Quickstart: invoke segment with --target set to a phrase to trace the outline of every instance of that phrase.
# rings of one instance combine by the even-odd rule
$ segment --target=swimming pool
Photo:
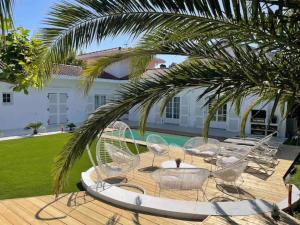
[[[149,135],[154,134],[160,135],[162,137],[170,144],[168,145],[180,146],[182,147],[186,142],[186,141],[190,139],[192,137],[185,136],[175,135],[164,133],[148,131],[145,132],[144,136],[141,136],[139,132],[139,130],[132,130],[133,135],[136,140],[146,141],[146,139]],[[131,138],[129,131],[128,132],[127,130],[125,135],[127,138]]]

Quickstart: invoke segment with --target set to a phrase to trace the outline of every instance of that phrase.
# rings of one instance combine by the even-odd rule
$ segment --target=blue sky
[[[16,0],[14,10],[14,21],[16,26],[22,26],[27,29],[31,30],[32,34],[39,33],[39,29],[44,26],[42,22],[45,18],[47,14],[50,10],[50,7],[60,0]],[[134,45],[137,41],[130,41],[128,36],[124,35],[112,39],[108,39],[99,44],[94,44],[88,47],[85,51],[87,52],[100,50],[117,47],[121,46],[122,47],[130,46]],[[181,62],[184,58],[180,56],[164,56],[160,55],[157,57],[164,59],[168,65],[173,62]]]

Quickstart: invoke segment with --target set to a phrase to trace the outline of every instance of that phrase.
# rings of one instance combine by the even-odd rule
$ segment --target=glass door
[[[179,123],[180,113],[180,97],[175,97],[170,101],[169,101],[166,107],[165,122],[168,123],[177,124]]]

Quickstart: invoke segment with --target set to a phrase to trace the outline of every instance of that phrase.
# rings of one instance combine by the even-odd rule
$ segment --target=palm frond
[[[88,45],[95,41],[99,42],[108,37],[114,37],[120,34],[128,34],[133,38],[143,36],[137,47],[128,53],[113,57],[106,58],[90,69],[90,80],[107,65],[126,58],[137,59],[136,63],[142,68],[146,66],[152,56],[156,54],[166,54],[185,55],[190,56],[188,60],[168,70],[162,75],[158,74],[146,79],[134,79],[119,92],[119,99],[99,108],[84,124],[65,147],[56,163],[55,184],[56,194],[61,191],[68,172],[74,163],[82,154],[87,143],[91,142],[110,122],[118,118],[130,109],[137,106],[141,113],[141,132],[145,129],[147,118],[152,106],[162,101],[161,112],[169,100],[180,92],[189,88],[202,88],[203,92],[198,96],[198,100],[208,98],[207,105],[210,101],[213,105],[206,120],[204,135],[208,136],[209,123],[217,109],[226,103],[231,102],[239,113],[242,100],[248,96],[258,96],[246,111],[242,119],[241,129],[242,135],[245,128],[245,123],[251,110],[260,103],[265,104],[275,100],[274,111],[279,103],[283,105],[286,100],[292,102],[289,110],[300,104],[300,68],[299,11],[294,0],[250,1],[242,0],[220,1],[194,0],[118,0],[112,1],[100,0],[96,1],[82,0],[76,0],[72,2],[65,2],[55,5],[45,23],[50,27],[43,29],[43,38],[48,47],[49,65],[65,58],[69,52]],[[135,74],[140,74],[144,70],[138,70]]]
[[[224,93],[223,94],[222,96],[214,97],[209,99],[208,102],[213,102],[212,106],[209,110],[206,118],[205,121],[203,129],[202,134],[205,138],[208,138],[210,122],[211,122],[214,116],[218,109],[222,107],[224,105],[230,100],[231,100],[235,93],[232,92],[232,91],[228,91]],[[213,101],[214,99],[216,101]]]
[[[166,0],[131,0],[133,1],[120,0],[112,1],[100,0],[96,2],[83,0],[77,0],[74,2],[65,2],[55,5],[50,13],[48,18],[45,22],[49,27],[43,29],[43,39],[49,47],[49,53],[54,56],[55,61],[62,60],[68,52],[84,47],[90,44],[94,41],[100,42],[107,37],[112,37],[125,33],[135,37],[155,30],[166,29],[178,30],[182,33],[188,31],[192,36],[197,34],[198,39],[215,40],[219,39],[222,40],[234,39],[235,43],[258,43],[263,42],[265,46],[272,48],[283,47],[288,50],[297,48],[299,44],[293,40],[298,40],[293,26],[289,27],[290,21],[285,22],[285,28],[280,31],[277,25],[279,20],[279,13],[275,14],[272,10],[269,10],[268,4],[257,3],[257,1],[233,0],[226,3],[219,1],[193,0],[195,1],[183,0],[170,1]],[[283,41],[283,36],[288,38]],[[252,11],[246,9],[252,7]],[[256,12],[262,11],[261,15]],[[273,4],[278,1],[272,1]],[[281,6],[280,10],[284,10]],[[224,13],[221,9],[225,9]]]

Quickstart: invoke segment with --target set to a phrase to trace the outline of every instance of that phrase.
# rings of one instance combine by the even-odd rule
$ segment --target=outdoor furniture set
[[[187,154],[191,156],[191,162],[193,162],[193,156],[203,157],[205,161],[212,161],[212,159],[216,159],[216,169],[214,172],[211,165],[210,170],[193,167],[192,170],[188,164],[184,164],[178,168],[175,167],[175,160],[173,164],[169,161],[163,162],[161,166],[162,168],[154,172],[152,176],[159,188],[159,195],[161,190],[197,190],[197,200],[199,190],[203,192],[203,197],[205,197],[205,191],[202,187],[205,182],[209,177],[213,177],[217,184],[224,183],[232,185],[236,189],[238,194],[240,195],[237,182],[240,178],[243,184],[242,174],[247,167],[249,161],[253,162],[267,174],[278,162],[276,157],[277,149],[267,144],[275,133],[267,137],[257,140],[255,146],[248,146],[232,144],[226,144],[222,146],[218,140],[210,138],[206,139],[202,137],[195,137],[188,140],[183,147],[184,155],[184,162]],[[149,150],[156,154],[156,153],[152,151],[153,147],[167,150],[166,146],[166,141],[162,141],[163,137],[153,134],[148,136],[146,141]],[[158,140],[165,145],[161,146],[152,140]]]
[[[161,190],[197,190],[197,201],[199,191],[203,191],[203,197],[206,197],[203,186],[210,176],[217,180],[231,184],[238,190],[237,181],[247,166],[249,161],[253,161],[262,167],[274,167],[277,162],[276,155],[277,149],[267,144],[273,136],[257,140],[254,146],[247,146],[232,144],[221,145],[219,141],[214,139],[199,137],[195,137],[188,140],[183,147],[185,161],[186,155],[190,155],[193,163],[193,156],[203,157],[207,161],[211,161],[216,158],[216,167],[215,171],[201,168],[183,162],[179,165],[173,160],[163,162],[160,167],[152,173],[152,177],[159,189],[159,196]],[[129,172],[133,172],[138,166],[140,161],[139,150],[131,130],[128,125],[120,121],[116,121],[108,126],[107,130],[114,133],[112,139],[104,135],[99,135],[96,145],[96,156],[98,167],[93,159],[90,145],[87,146],[88,154],[91,161],[95,169],[97,180],[97,185],[103,187],[106,183],[104,179],[121,176],[126,176]],[[159,135],[152,134],[147,137],[146,141],[147,147],[153,154],[152,167],[157,156],[168,156],[170,159],[170,148],[168,143]],[[135,154],[129,149],[127,141],[131,137]],[[144,192],[143,188],[132,184],[127,184],[129,186],[138,188]],[[121,186],[126,184],[114,184]]]

